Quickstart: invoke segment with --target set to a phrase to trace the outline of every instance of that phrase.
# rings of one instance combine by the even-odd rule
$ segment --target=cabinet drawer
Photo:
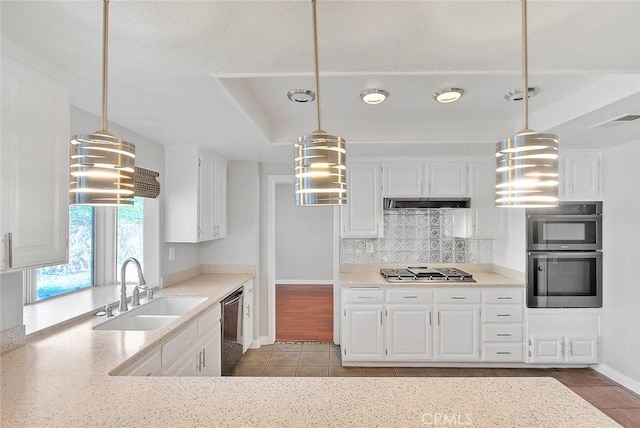
[[[390,290],[387,291],[387,303],[431,303],[433,299],[433,294],[432,290],[419,289],[418,288],[414,289]]]
[[[504,323],[521,323],[523,320],[523,307],[520,305],[484,305],[482,309],[482,321],[489,323],[495,322]]]
[[[502,344],[498,343],[483,344],[483,349],[484,361],[502,361],[519,362],[523,361],[523,347],[521,343],[506,343]]]
[[[487,290],[483,291],[483,303],[502,303],[506,304],[523,303],[523,291],[520,289],[508,289],[500,290],[497,289],[493,290]]]
[[[522,342],[523,338],[523,329],[522,325],[504,324],[488,324],[483,326],[482,330],[483,332],[482,338],[483,342]]]
[[[195,341],[198,335],[198,330],[197,323],[192,322],[182,331],[176,336],[171,339],[162,346],[162,366],[166,367],[177,357],[183,353],[185,349]]]
[[[480,290],[456,289],[448,289],[446,290],[437,290],[435,293],[435,299],[436,303],[454,303],[458,304],[463,303],[480,303],[481,298],[481,294]]]
[[[219,304],[215,307],[197,320],[197,333],[199,337],[211,331],[216,325],[220,323],[221,315],[221,309]]]
[[[377,288],[373,289],[370,288],[366,289],[356,289],[354,288],[346,290],[345,295],[345,303],[380,303],[384,302],[384,293],[381,289]]]

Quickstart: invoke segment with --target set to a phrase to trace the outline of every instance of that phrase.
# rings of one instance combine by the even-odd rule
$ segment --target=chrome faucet
[[[133,262],[137,269],[138,275],[138,283],[137,287],[144,288],[146,289],[145,284],[146,286],[146,281],[144,277],[140,263],[136,258],[130,257],[125,260],[122,264],[121,269],[121,287],[119,308],[119,312],[128,311],[126,291],[126,268],[129,262]]]

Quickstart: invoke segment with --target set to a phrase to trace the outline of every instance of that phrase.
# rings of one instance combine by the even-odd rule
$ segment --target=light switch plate
[[[365,245],[365,249],[366,253],[373,253],[374,251],[374,243],[372,242],[366,242]]]
[[[170,261],[175,260],[175,247],[169,247],[168,250],[168,260]]]

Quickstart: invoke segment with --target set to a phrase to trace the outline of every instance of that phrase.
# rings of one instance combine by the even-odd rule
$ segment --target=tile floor
[[[339,346],[327,343],[276,343],[247,351],[232,374],[236,376],[308,376],[315,377],[338,376],[353,376],[430,377],[456,376],[461,377],[491,377],[495,376],[516,377],[549,376],[555,378],[623,426],[629,428],[640,428],[640,397],[617,384],[612,380],[589,368],[561,369],[527,368],[510,369],[492,368],[424,368],[402,367],[342,367]]]

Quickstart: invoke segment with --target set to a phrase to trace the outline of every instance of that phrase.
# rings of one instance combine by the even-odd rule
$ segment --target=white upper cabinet
[[[425,197],[434,196],[438,197],[457,196],[468,196],[467,179],[467,162],[455,162],[451,161],[433,162],[405,161],[407,162],[388,162],[383,165],[383,196],[402,197]]]
[[[2,53],[2,117],[1,121],[2,135],[0,155],[0,224],[2,261],[0,271],[18,270],[65,263],[68,259],[68,237],[69,145],[70,109],[68,89],[57,81],[21,63]]]
[[[382,204],[380,180],[380,164],[363,162],[349,164],[347,171],[347,204],[341,207],[342,237],[349,238],[362,238],[381,237],[383,233],[382,222]]]
[[[561,151],[560,178],[559,197],[564,200],[601,200],[601,156],[599,152],[579,151]]]
[[[193,147],[168,147],[165,152],[165,165],[166,237],[166,242],[199,242],[222,238],[226,236],[227,179],[227,161],[210,151]]]
[[[495,193],[496,175],[494,162],[475,162],[470,164],[469,173],[471,206],[470,210],[454,210],[454,233],[455,237],[488,239],[499,238],[507,238],[507,232],[506,209],[495,207]]]

